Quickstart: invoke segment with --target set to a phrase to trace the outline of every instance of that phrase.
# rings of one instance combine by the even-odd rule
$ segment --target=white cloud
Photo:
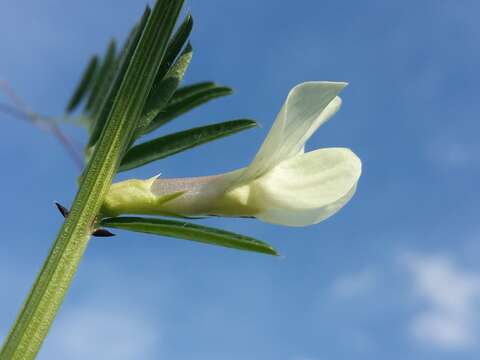
[[[473,166],[477,164],[477,157],[474,155],[478,153],[478,146],[467,143],[469,142],[459,140],[447,140],[442,137],[431,142],[428,146],[427,153],[430,160],[439,165],[449,168],[463,168],[469,166]]]
[[[336,280],[332,287],[331,291],[334,296],[344,298],[350,298],[364,294],[369,292],[374,289],[378,281],[378,276],[377,272],[371,269],[366,269],[359,272],[340,276]]]
[[[480,274],[465,271],[459,268],[448,256],[431,256],[409,255],[404,258],[404,264],[411,274],[413,281],[412,290],[414,294],[422,303],[422,309],[417,312],[410,324],[411,335],[419,342],[444,349],[460,350],[471,347],[478,340],[476,334],[476,324],[480,318]]]
[[[154,359],[159,358],[163,348],[162,341],[164,337],[163,326],[159,326],[159,313],[155,310],[161,306],[156,301],[149,303],[143,301],[146,295],[147,287],[144,282],[131,277],[130,272],[125,272],[117,263],[104,260],[97,262],[86,259],[84,268],[77,278],[75,286],[78,292],[73,291],[63,305],[39,354],[39,360],[75,360],[94,359],[111,360]]]
[[[39,360],[44,359],[52,360],[57,359],[76,360],[91,359],[114,360],[145,359],[155,358],[155,354],[160,338],[158,331],[153,324],[140,314],[130,312],[126,309],[100,309],[90,306],[80,306],[69,311],[56,322],[39,356]]]

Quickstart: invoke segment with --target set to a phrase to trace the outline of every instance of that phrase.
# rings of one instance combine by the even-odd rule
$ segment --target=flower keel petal
[[[328,148],[310,152],[295,157],[281,163],[265,175],[250,185],[250,205],[261,210],[255,216],[263,221],[290,226],[303,226],[317,223],[331,216],[343,207],[354,194],[358,180],[361,174],[361,161],[351,150],[343,148]]]

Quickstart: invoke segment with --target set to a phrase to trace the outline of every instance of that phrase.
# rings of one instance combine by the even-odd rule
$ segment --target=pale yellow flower
[[[158,176],[145,180],[129,180],[117,183],[112,186],[104,205],[104,212],[111,215],[126,214],[171,214],[185,216],[211,215],[226,216],[252,216],[266,222],[290,226],[304,226],[317,223],[333,215],[345,205],[354,195],[361,172],[361,160],[348,148],[324,148],[304,153],[304,144],[320,126],[336,113],[342,103],[337,94],[348,84],[339,82],[307,82],[298,85],[291,90],[267,137],[250,165],[244,168],[228,173],[214,176],[176,179],[164,179]]]

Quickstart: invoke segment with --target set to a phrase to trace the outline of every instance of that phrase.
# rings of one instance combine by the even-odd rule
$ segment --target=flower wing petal
[[[296,86],[291,90],[270,131],[253,161],[248,167],[239,181],[249,181],[262,175],[282,161],[303,152],[305,143],[319,127],[338,111],[342,100],[336,95],[348,84],[343,82],[306,82]]]
[[[266,174],[250,185],[250,200],[252,206],[261,210],[255,216],[263,221],[290,226],[304,226],[317,223],[331,216],[343,207],[354,194],[361,172],[361,161],[351,150],[344,148],[326,148],[299,155],[279,164]]]

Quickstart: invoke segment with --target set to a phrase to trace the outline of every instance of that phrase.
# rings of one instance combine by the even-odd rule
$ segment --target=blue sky
[[[338,215],[318,225],[304,228],[286,228],[249,220],[215,219],[204,222],[271,242],[284,257],[274,258],[169,239],[120,232],[116,238],[92,240],[76,278],[39,358],[51,359],[290,360],[397,359],[475,359],[479,358],[480,302],[480,229],[478,217],[480,163],[478,81],[479,47],[478,2],[472,0],[368,1],[301,0],[294,4],[270,0],[254,1],[190,0],[185,7],[194,14],[194,57],[185,82],[211,80],[234,87],[235,95],[210,104],[165,127],[165,132],[247,116],[258,120],[263,127],[186,152],[123,176],[147,177],[161,172],[166,177],[205,175],[223,172],[245,165],[251,160],[291,87],[306,80],[349,81],[341,111],[310,140],[308,148],[343,146],[352,148],[362,159],[364,172],[356,196]],[[101,52],[111,36],[122,39],[142,11],[144,3],[131,0],[66,2],[58,0],[3,0],[0,5],[0,78],[7,80],[33,109],[46,114],[60,116],[90,53]],[[0,127],[1,194],[0,309],[0,337],[7,332],[62,222],[52,203],[55,199],[68,205],[75,194],[77,169],[53,137],[29,124],[1,114]],[[86,141],[84,131],[68,125],[64,129],[80,142]]]

